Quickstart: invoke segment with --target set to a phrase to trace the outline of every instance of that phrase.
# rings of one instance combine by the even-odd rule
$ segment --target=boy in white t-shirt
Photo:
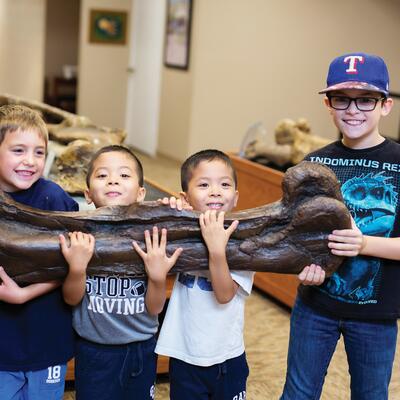
[[[226,230],[224,226],[224,213],[232,210],[236,205],[238,197],[236,173],[228,156],[217,150],[204,150],[193,155],[184,162],[181,169],[181,200],[201,212],[200,219],[201,232],[209,253],[209,271],[200,271],[178,274],[156,348],[156,352],[170,357],[170,398],[174,400],[210,400],[245,399],[247,377],[249,372],[244,349],[243,331],[244,321],[244,302],[251,292],[254,272],[244,271],[230,271],[225,252],[229,238],[239,223],[235,220]]]

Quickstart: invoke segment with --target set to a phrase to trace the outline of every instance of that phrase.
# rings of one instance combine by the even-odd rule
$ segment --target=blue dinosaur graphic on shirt
[[[349,179],[342,185],[342,192],[345,203],[357,225],[363,234],[375,236],[388,237],[393,229],[398,196],[393,185],[389,181],[391,177],[384,176],[384,172],[374,174],[370,173]],[[369,257],[360,256],[347,259],[340,269],[321,287],[322,291],[339,300],[352,303],[376,303],[375,295],[380,276],[381,263],[379,259]]]

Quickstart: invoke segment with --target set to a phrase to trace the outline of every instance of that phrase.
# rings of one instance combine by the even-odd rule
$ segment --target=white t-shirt
[[[254,272],[244,271],[231,271],[232,278],[239,286],[237,293],[228,304],[220,304],[216,299],[211,284],[209,271],[180,273],[176,279],[156,348],[156,353],[172,357],[197,366],[210,366],[241,355],[244,351],[243,329],[244,325],[244,306],[246,298],[250,295],[253,282]]]

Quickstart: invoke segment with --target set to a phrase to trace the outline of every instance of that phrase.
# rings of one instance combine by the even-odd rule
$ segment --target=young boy
[[[49,282],[19,287],[0,267],[0,399],[5,400],[15,399],[46,400],[63,398],[66,363],[73,355],[73,334],[70,308],[63,301],[59,282]],[[44,210],[67,211],[78,211],[78,205],[57,185],[41,177],[44,169],[48,135],[47,127],[38,113],[26,107],[17,105],[0,106],[0,189],[6,192],[16,201],[26,205]]]
[[[154,399],[157,357],[154,352],[158,322],[157,315],[162,311],[166,297],[166,275],[175,263],[182,250],[178,248],[170,258],[166,254],[166,230],[162,229],[160,240],[158,230],[155,226],[152,233],[145,232],[146,253],[134,241],[133,246],[144,261],[148,279],[134,279],[126,277],[108,276],[86,276],[86,268],[93,252],[94,244],[93,237],[76,232],[71,234],[71,245],[67,246],[65,238],[60,236],[62,251],[71,268],[64,284],[64,297],[67,303],[78,306],[73,310],[73,325],[79,336],[76,345],[75,382],[77,400],[127,400],[134,399],[143,400]],[[131,151],[121,146],[109,146],[99,150],[94,156],[88,167],[86,198],[89,203],[93,202],[96,207],[119,205],[128,205],[144,200],[146,190],[143,186],[143,171],[141,163]],[[84,256],[80,257],[75,254],[79,250]]]
[[[286,400],[319,399],[327,370],[338,340],[343,335],[351,379],[351,398],[355,400],[379,400],[388,398],[388,389],[396,347],[397,329],[397,319],[400,313],[400,292],[398,288],[400,277],[400,266],[387,258],[400,259],[400,252],[394,244],[399,233],[399,212],[398,195],[400,187],[399,175],[400,145],[382,136],[379,130],[379,119],[389,114],[393,103],[388,91],[389,78],[387,68],[382,58],[364,53],[352,53],[335,58],[330,65],[327,80],[327,88],[320,92],[326,95],[324,101],[336,126],[342,134],[342,139],[308,156],[308,160],[328,165],[336,174],[341,183],[344,200],[361,232],[367,235],[363,237],[356,229],[335,231],[330,236],[330,246],[335,254],[356,255],[360,249],[365,256],[352,257],[346,260],[336,273],[319,287],[300,285],[296,303],[292,312],[286,383],[281,399]]]
[[[226,246],[230,236],[238,225],[238,221],[233,222],[226,230],[224,226],[224,213],[232,210],[236,205],[238,197],[236,174],[228,156],[218,150],[205,150],[194,154],[185,161],[181,169],[181,182],[182,186],[181,199],[195,210],[202,212],[200,219],[201,232],[209,253],[209,271],[180,273],[177,277],[156,348],[156,353],[170,356],[170,395],[172,400],[202,399],[227,400],[245,398],[246,382],[249,372],[244,349],[243,333],[244,315],[244,304],[251,291],[253,280],[253,272],[241,271],[230,271],[225,254]]]

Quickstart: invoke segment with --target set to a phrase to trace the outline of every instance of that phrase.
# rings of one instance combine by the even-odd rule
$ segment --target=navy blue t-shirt
[[[70,307],[63,302],[61,287],[21,305],[10,304],[0,301],[0,370],[7,371],[26,371],[43,369],[53,365],[66,363],[73,355],[73,333]],[[17,202],[42,210],[59,211],[78,211],[78,205],[61,187],[50,181],[41,178],[29,189],[8,194]]]

